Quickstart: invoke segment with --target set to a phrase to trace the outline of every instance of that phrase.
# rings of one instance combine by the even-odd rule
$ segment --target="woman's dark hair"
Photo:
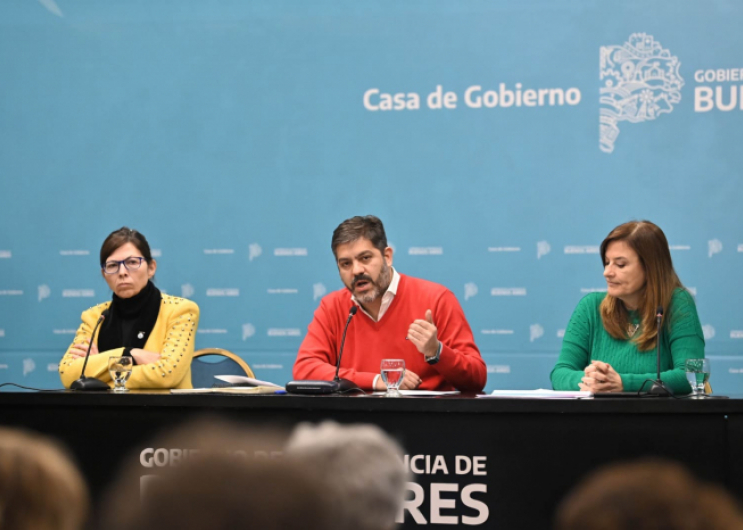
[[[331,247],[334,254],[337,257],[336,251],[338,246],[353,242],[363,237],[367,239],[383,254],[385,249],[388,245],[384,228],[380,219],[372,215],[365,216],[356,216],[344,221],[334,230],[331,243]]]
[[[667,315],[674,290],[683,286],[674,269],[667,239],[661,229],[650,221],[631,221],[618,226],[612,230],[602,243],[600,249],[602,262],[606,267],[606,252],[609,245],[616,241],[623,241],[636,252],[645,273],[646,283],[641,293],[642,297],[638,310],[642,322],[641,327],[642,333],[634,339],[640,351],[648,351],[656,346],[657,330],[655,323],[656,310],[658,306],[664,307]],[[602,320],[607,332],[613,337],[620,340],[627,340],[628,314],[622,301],[607,294],[600,307]]]
[[[102,245],[100,252],[100,265],[104,268],[107,258],[119,248],[127,243],[132,243],[141,253],[148,264],[152,261],[152,257],[150,247],[144,235],[137,231],[126,227],[122,227],[108,235]]]

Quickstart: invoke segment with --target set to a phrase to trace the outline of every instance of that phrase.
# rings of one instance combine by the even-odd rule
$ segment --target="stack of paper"
[[[233,375],[221,375],[214,378],[230,384],[226,386],[211,388],[183,389],[172,389],[171,394],[282,394],[286,393],[283,387],[273,383],[256,379],[245,376]]]
[[[173,394],[238,394],[285,394],[286,392],[283,388],[274,386],[257,386],[253,387],[236,387],[214,388],[182,389],[172,389],[169,391]]]
[[[233,385],[248,386],[256,387],[261,386],[267,387],[284,388],[274,383],[239,375],[220,375],[214,377],[217,379]]]

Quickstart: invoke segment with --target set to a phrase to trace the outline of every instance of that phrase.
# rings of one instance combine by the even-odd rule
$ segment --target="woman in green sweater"
[[[580,301],[571,318],[565,333],[559,359],[550,376],[555,390],[583,390],[595,392],[630,392],[649,389],[650,384],[645,382],[656,378],[656,346],[657,342],[656,309],[661,305],[665,310],[662,322],[661,353],[661,380],[676,394],[690,393],[690,387],[686,379],[684,366],[687,359],[704,357],[704,338],[693,298],[683,286],[674,270],[667,240],[661,229],[650,221],[633,221],[615,227],[602,243],[600,249],[608,293],[591,293]]]

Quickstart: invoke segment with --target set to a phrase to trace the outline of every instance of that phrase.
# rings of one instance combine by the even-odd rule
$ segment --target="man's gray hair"
[[[342,426],[330,420],[316,426],[308,423],[297,425],[285,448],[285,456],[301,461],[304,466],[309,466],[312,472],[331,493],[335,504],[334,510],[341,521],[341,527],[363,530],[388,530],[396,527],[395,519],[402,506],[408,473],[404,467],[402,447],[377,426],[364,424]]]

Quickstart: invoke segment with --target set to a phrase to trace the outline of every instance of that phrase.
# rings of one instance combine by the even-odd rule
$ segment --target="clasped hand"
[[[403,379],[399,387],[400,390],[413,390],[417,388],[422,382],[421,378],[415,373],[406,368]],[[382,391],[388,390],[386,384],[382,380],[380,376],[376,378],[375,390]]]
[[[594,392],[620,392],[624,389],[620,375],[607,363],[599,361],[593,361],[584,369],[584,374],[579,385],[580,390]]]

